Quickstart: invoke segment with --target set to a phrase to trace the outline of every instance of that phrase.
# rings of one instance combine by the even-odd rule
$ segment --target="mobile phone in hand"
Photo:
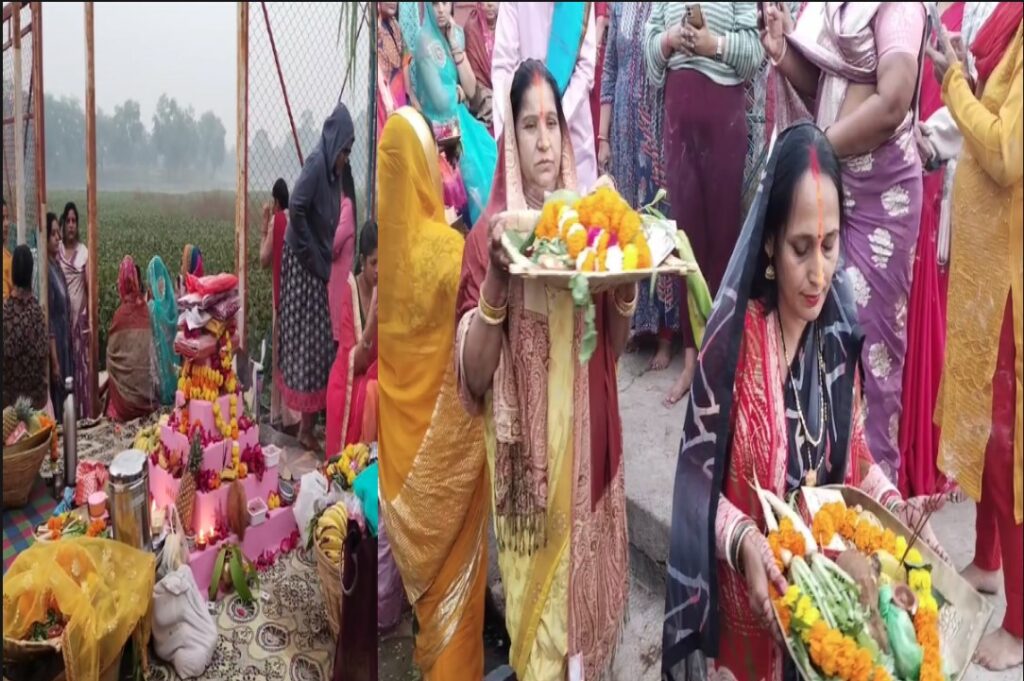
[[[698,2],[688,6],[687,11],[687,21],[692,27],[699,30],[704,27],[704,19],[701,6]]]

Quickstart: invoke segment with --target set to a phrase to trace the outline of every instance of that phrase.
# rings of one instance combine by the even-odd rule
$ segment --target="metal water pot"
[[[148,463],[146,454],[140,450],[130,449],[117,454],[109,468],[108,497],[110,501],[110,513],[115,539],[138,549],[147,551],[151,550],[152,540],[149,498]]]

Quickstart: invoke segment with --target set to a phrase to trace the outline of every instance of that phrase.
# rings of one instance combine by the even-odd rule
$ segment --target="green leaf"
[[[663,201],[667,196],[667,190],[660,187],[654,198],[646,205],[641,208],[639,212],[642,213],[647,213],[664,220],[665,216],[654,207]]]
[[[574,303],[577,307],[585,308],[584,317],[584,331],[581,344],[579,361],[581,365],[588,362],[596,349],[597,341],[596,312],[589,286],[589,281],[585,275],[577,273],[570,280],[571,291]]]
[[[219,585],[223,572],[226,556],[230,546],[224,546],[218,553],[215,562],[209,588],[209,601],[215,601],[219,590]]]
[[[253,601],[253,597],[248,584],[242,562],[243,559],[240,547],[234,547],[231,553],[230,568],[231,579],[236,592],[241,600],[247,605],[251,605]]]

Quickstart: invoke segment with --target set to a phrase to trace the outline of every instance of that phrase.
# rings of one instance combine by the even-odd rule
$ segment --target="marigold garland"
[[[811,662],[826,675],[846,681],[893,681],[884,667],[875,664],[872,653],[838,630],[828,626],[809,597],[796,586],[791,585],[784,596],[774,600],[782,628],[787,635],[796,633],[806,645]],[[922,678],[922,681],[938,681],[942,680]]]
[[[839,534],[844,540],[853,543],[858,550],[868,556],[882,549],[901,560],[907,549],[906,538],[897,535],[891,530],[881,528],[866,520],[861,519],[857,512],[840,502],[831,502],[823,505],[813,518],[811,531],[816,541],[822,546],[827,546],[835,534]],[[908,557],[908,561],[916,555],[920,561],[920,554],[912,550]]]
[[[944,676],[942,672],[942,663],[938,625],[938,611],[930,608],[920,607],[914,617],[914,625],[918,643],[923,650],[924,655],[920,672],[919,681],[944,681]]]

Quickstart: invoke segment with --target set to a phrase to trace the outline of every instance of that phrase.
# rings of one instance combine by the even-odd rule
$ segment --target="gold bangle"
[[[501,307],[496,307],[490,304],[485,298],[482,292],[479,297],[478,305],[483,313],[487,316],[493,319],[499,318],[504,319],[507,313],[508,304],[507,301]]]
[[[621,300],[616,291],[613,291],[612,296],[614,304],[618,313],[622,316],[627,318],[631,318],[637,309],[638,297],[635,291],[633,300],[628,303]]]
[[[478,308],[479,316],[486,325],[491,326],[501,326],[504,322],[506,318],[506,314],[503,312],[499,314],[491,314],[484,306],[485,304],[482,298],[478,303]]]

